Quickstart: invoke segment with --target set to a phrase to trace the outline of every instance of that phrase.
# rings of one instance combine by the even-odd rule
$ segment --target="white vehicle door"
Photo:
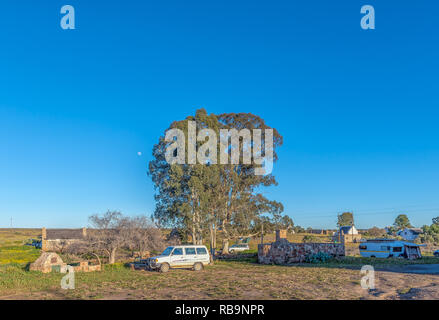
[[[183,266],[184,264],[185,257],[183,252],[183,248],[174,248],[173,252],[171,253],[170,260],[170,266],[173,267]]]
[[[197,255],[196,257],[197,261],[203,262],[205,263],[209,263],[210,261],[210,256],[206,248],[202,247],[197,247],[196,250]]]
[[[195,247],[185,247],[185,253],[186,259],[185,264],[188,265],[192,266],[197,260],[197,256]]]

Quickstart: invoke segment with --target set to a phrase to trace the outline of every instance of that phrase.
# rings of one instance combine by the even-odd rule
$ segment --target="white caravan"
[[[359,247],[360,253],[362,257],[386,258],[397,257],[411,259],[422,258],[420,247],[425,245],[419,245],[414,243],[402,241],[391,239],[370,239],[361,243]]]

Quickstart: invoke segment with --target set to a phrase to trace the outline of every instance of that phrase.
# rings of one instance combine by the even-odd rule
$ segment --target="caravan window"
[[[365,245],[360,245],[359,248],[361,250],[366,250],[367,248],[367,246]]]
[[[393,247],[393,252],[402,252],[402,247]]]

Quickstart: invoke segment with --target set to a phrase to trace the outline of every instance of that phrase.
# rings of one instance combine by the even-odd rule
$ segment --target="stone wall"
[[[44,273],[53,272],[53,271],[57,272],[66,273],[69,266],[65,263],[64,263],[59,255],[53,252],[43,252],[39,258],[35,262],[30,264],[29,271],[40,271]],[[101,265],[90,265],[88,261],[84,261],[72,266],[75,272],[86,272],[101,271]]]
[[[329,254],[335,257],[345,256],[345,248],[344,244],[336,243],[291,243],[284,239],[269,244],[258,244],[258,262],[262,264],[289,264],[303,262],[305,261],[307,256],[321,252]]]
[[[63,252],[69,246],[74,243],[81,241],[87,236],[87,228],[77,229],[46,229],[44,226],[42,229],[42,251],[53,252]]]
[[[80,262],[79,265],[77,265],[73,266],[74,271],[77,272],[86,272],[101,271],[101,265],[90,265],[88,261],[82,261],[84,262]]]
[[[345,255],[348,256],[360,256],[359,245],[358,243],[346,243],[345,246]]]
[[[82,241],[83,240],[71,239],[55,239],[53,240],[41,240],[43,241],[43,245],[42,246],[43,251],[60,252],[64,252],[69,246],[75,243]]]
[[[338,234],[337,234],[333,236],[333,240],[338,242],[349,243],[359,243],[362,238],[362,235],[360,234],[343,234],[339,236]]]

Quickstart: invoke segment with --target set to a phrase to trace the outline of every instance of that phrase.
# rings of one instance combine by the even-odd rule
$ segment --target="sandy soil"
[[[86,299],[106,300],[145,299],[151,300],[160,299],[185,300],[189,299],[204,300],[214,299],[227,300],[235,300],[246,299],[250,300],[271,299],[289,300],[300,299],[324,299],[328,300],[337,299],[396,300],[439,299],[439,265],[420,265],[390,266],[375,271],[375,290],[369,290],[361,288],[360,283],[361,276],[358,269],[337,268],[291,267],[261,267],[257,265],[251,265],[241,268],[226,268],[222,266],[207,268],[199,273],[187,270],[173,270],[167,274],[160,274],[156,272],[136,271],[132,274],[128,273],[132,278],[125,278],[121,281],[110,282],[106,279],[102,282],[87,282],[78,280],[78,290],[63,290],[59,288],[55,288],[48,290],[25,292],[0,296],[0,299]]]

